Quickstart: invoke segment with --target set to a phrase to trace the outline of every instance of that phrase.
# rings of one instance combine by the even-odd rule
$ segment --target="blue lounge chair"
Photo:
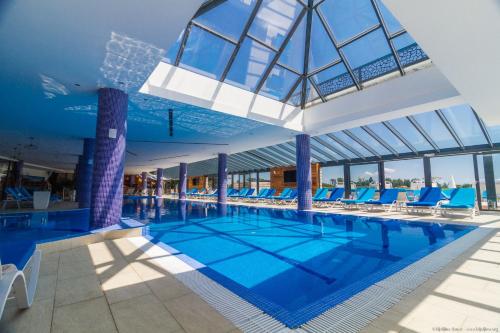
[[[420,195],[420,190],[406,190],[405,192],[406,198],[408,202],[412,202],[417,201]]]
[[[344,204],[344,208],[358,208],[358,206],[370,200],[372,200],[376,192],[376,188],[362,188],[357,191],[357,198],[355,199],[348,199],[342,200],[340,201]]]
[[[259,200],[260,199],[266,198],[270,189],[269,188],[265,188],[259,190],[258,194],[254,195],[250,195],[245,198],[247,202],[255,202]]]
[[[32,203],[33,199],[22,194],[18,189],[10,187],[6,187],[6,192],[8,196],[7,200],[3,201],[2,209],[5,209],[8,203],[10,202],[14,202],[16,203],[18,208],[21,208],[21,203],[26,203],[24,202]]]
[[[262,197],[255,200],[257,201],[261,201],[273,199],[271,198],[274,197],[276,193],[276,189],[272,188],[268,188],[268,189],[267,193]]]
[[[476,208],[476,193],[475,189],[471,188],[457,188],[452,191],[450,195],[450,199],[448,203],[444,203],[437,206],[443,216],[449,211],[470,211],[471,218],[473,218],[477,211]]]
[[[288,197],[292,190],[291,188],[284,188],[280,195],[274,195],[269,198],[269,199],[274,200],[279,200]]]
[[[397,200],[399,192],[400,192],[399,189],[385,189],[381,191],[379,200],[370,200],[365,202],[365,207],[369,210],[371,210],[377,207],[380,208],[384,209],[388,208],[389,213],[392,209],[397,203]]]
[[[247,190],[246,193],[238,196],[239,199],[244,199],[249,197],[253,195],[255,191],[256,190],[251,188]]]
[[[332,188],[329,192],[330,192],[329,196],[327,192],[326,196],[327,197],[314,200],[313,199],[313,204],[317,207],[325,207],[339,203],[341,203],[341,201],[343,197],[345,192],[345,188]]]
[[[230,195],[228,195],[228,199],[233,200],[234,200],[247,196],[247,195],[250,190],[251,189],[246,188],[242,188],[239,192],[236,192]]]
[[[312,198],[313,202],[319,200],[326,199],[328,194],[329,190],[328,188],[318,188],[316,191],[315,195]]]
[[[279,204],[291,204],[295,202],[297,200],[298,192],[296,189],[292,189],[287,196],[281,197],[283,198],[273,200],[274,203]]]
[[[418,201],[414,202],[408,202],[405,204],[407,213],[410,213],[410,207],[412,212],[420,210],[420,211],[425,210],[430,210],[432,211],[436,209],[438,204],[442,199],[442,192],[440,188],[436,187],[423,187],[420,191],[420,196]]]

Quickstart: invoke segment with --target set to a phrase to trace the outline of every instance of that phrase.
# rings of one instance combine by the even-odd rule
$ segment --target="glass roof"
[[[427,56],[380,0],[214,0],[205,2],[167,53],[166,60],[172,64],[232,85],[290,104],[304,108],[314,101],[325,101],[340,92],[362,89],[370,81],[390,73],[404,75],[407,67],[428,59]]]
[[[384,160],[415,158],[421,158],[426,154],[455,153],[459,154],[477,152],[483,152],[500,149],[500,126],[487,126],[469,105],[460,105],[452,107],[414,115],[321,135],[311,137],[311,156],[313,162],[332,163],[349,163],[353,164]],[[263,170],[276,166],[286,166],[295,164],[295,141],[284,143],[230,155],[228,160],[229,172],[235,172],[257,170]],[[214,167],[206,168],[207,161],[203,161],[196,170],[202,170],[204,174],[210,174],[209,169],[216,173],[217,160],[210,160]],[[192,163],[196,165],[202,162]]]

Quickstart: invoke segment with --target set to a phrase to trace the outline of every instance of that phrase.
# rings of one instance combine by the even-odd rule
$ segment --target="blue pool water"
[[[474,227],[446,224],[421,223],[353,216],[313,213],[298,213],[293,210],[255,208],[239,206],[219,207],[215,204],[194,203],[164,200],[160,206],[152,199],[144,200],[124,200],[123,215],[125,220],[141,222],[147,225],[147,236],[153,242],[173,248],[202,264],[201,272],[232,291],[290,327],[296,327],[380,280],[396,272],[433,251],[471,231]],[[0,255],[3,262],[14,262],[20,266],[27,259],[25,253],[34,243],[70,237],[88,233],[88,209],[63,212],[27,214],[19,214],[16,218],[0,215]]]

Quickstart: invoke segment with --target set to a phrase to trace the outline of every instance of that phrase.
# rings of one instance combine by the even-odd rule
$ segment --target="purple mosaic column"
[[[93,167],[93,163],[95,151],[96,140],[92,138],[84,138],[83,156],[82,154],[79,159],[78,187],[78,198],[79,208],[87,208],[91,207],[92,179]]]
[[[111,88],[101,88],[98,92],[98,108],[96,134],[96,147],[94,157],[91,198],[91,228],[100,228],[110,226],[119,223],[122,212],[123,194],[124,159],[126,146],[127,120],[128,96],[127,94],[119,90]]]
[[[183,200],[186,199],[187,181],[187,163],[180,163],[179,172],[179,184],[178,195],[179,199]]]
[[[227,199],[227,154],[223,153],[219,153],[221,154],[218,154],[218,178],[217,191],[218,201],[216,201],[220,204],[225,204]]]
[[[298,205],[298,210],[310,210],[312,207],[312,187],[311,166],[310,143],[310,136],[306,134],[301,134],[296,136],[296,159],[297,177]]]
[[[157,171],[156,191],[156,196],[161,197],[163,196],[163,170],[162,168],[158,168]]]
[[[148,190],[147,183],[147,172],[142,172],[141,176],[142,182],[142,195],[147,195]]]
[[[22,185],[22,173],[24,165],[24,161],[22,160],[18,160],[15,165],[14,176],[14,183],[15,187],[21,187]]]

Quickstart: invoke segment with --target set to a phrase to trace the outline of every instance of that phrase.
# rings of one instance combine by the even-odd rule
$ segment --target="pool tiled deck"
[[[236,327],[167,271],[140,248],[135,245],[131,237],[111,240],[94,239],[95,243],[85,245],[74,243],[69,246],[54,245],[44,247],[36,301],[30,310],[20,311],[10,302],[0,323],[0,332],[218,332],[239,332]],[[491,229],[491,233],[477,244],[465,252],[365,328],[362,332],[444,332],[488,329],[493,332],[500,330],[500,214],[483,214],[474,219],[473,223]],[[471,223],[470,218],[437,218],[426,216],[409,216],[399,213],[371,213],[346,211],[346,213],[374,215],[405,219],[461,223]],[[328,209],[335,212],[345,213],[338,209]]]

